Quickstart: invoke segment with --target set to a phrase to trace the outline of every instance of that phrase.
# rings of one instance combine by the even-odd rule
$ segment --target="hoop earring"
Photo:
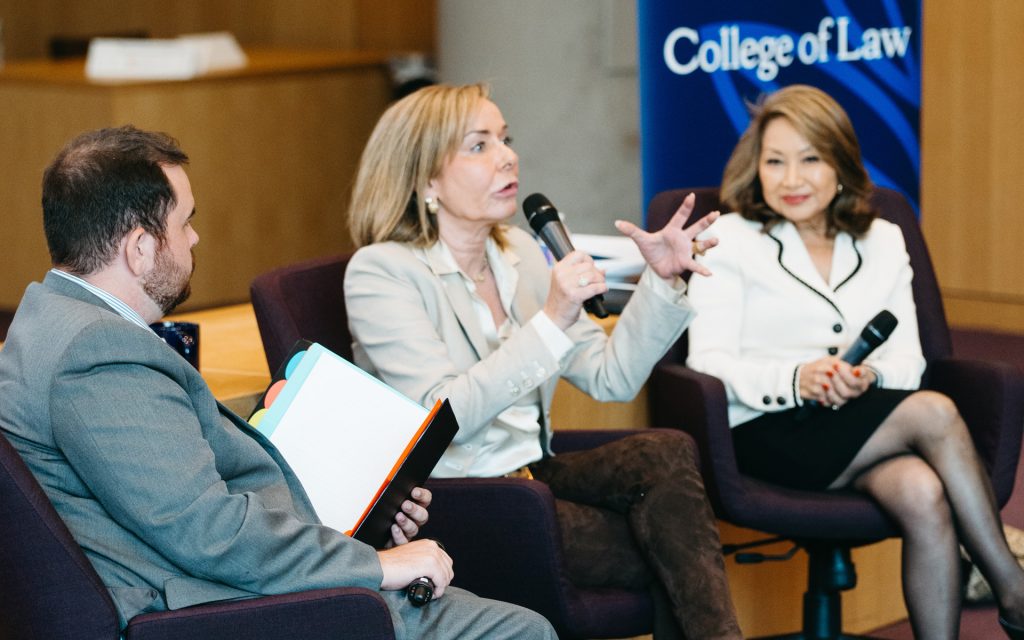
[[[434,215],[438,213],[439,209],[439,205],[435,198],[431,197],[425,197],[424,200],[424,204],[426,209],[429,214]]]

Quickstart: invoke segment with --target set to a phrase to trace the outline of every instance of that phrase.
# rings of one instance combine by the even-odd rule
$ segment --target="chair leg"
[[[802,632],[766,637],[761,640],[874,640],[868,636],[850,635],[842,633],[841,592],[856,587],[856,573],[848,547],[816,542],[802,542],[803,546],[808,555],[808,587],[803,598],[803,623]]]

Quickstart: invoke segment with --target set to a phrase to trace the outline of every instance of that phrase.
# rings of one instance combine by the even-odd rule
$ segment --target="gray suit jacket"
[[[370,245],[358,250],[347,267],[344,286],[356,363],[419,403],[430,406],[439,398],[449,398],[461,428],[433,474],[437,476],[459,476],[481,452],[493,419],[525,393],[540,388],[543,416],[542,446],[550,453],[549,407],[560,376],[600,401],[627,401],[643,386],[654,364],[676,340],[695,313],[684,296],[673,304],[646,286],[638,287],[610,335],[584,314],[566,333],[575,346],[560,362],[556,361],[528,321],[543,308],[550,283],[550,269],[534,238],[514,226],[506,230],[510,246],[501,254],[506,268],[517,280],[510,313],[522,328],[495,349],[490,349],[473,307],[472,296],[459,273],[437,259],[436,253],[393,242]]]
[[[381,587],[382,572],[374,549],[321,525],[297,478],[273,446],[215,400],[200,374],[153,333],[124,319],[83,288],[52,274],[28,287],[0,355],[0,426],[29,466],[110,591],[124,623],[137,613],[177,608],[215,600],[338,586]]]

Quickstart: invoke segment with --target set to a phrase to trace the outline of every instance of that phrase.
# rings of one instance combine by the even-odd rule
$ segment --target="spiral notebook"
[[[276,446],[297,475],[323,523],[380,549],[390,537],[390,526],[403,501],[408,498],[412,489],[424,482],[459,429],[448,400],[438,401],[430,411],[321,345],[300,341],[261,399],[248,422]]]

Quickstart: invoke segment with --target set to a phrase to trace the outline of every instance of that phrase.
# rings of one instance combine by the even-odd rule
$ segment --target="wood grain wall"
[[[922,189],[922,222],[952,324],[1024,333],[1024,217],[1020,214],[1024,199],[1024,117],[1020,114],[1024,98],[1024,39],[1024,2],[1013,0],[986,0],[968,3],[924,1],[923,28]]]
[[[55,35],[79,36],[141,30],[154,37],[172,37],[185,33],[224,30],[232,31],[242,45],[267,45],[324,48],[434,51],[435,0],[173,0],[5,0],[0,0],[0,18],[3,22],[5,54],[8,59],[38,58],[47,55],[49,38]]]

